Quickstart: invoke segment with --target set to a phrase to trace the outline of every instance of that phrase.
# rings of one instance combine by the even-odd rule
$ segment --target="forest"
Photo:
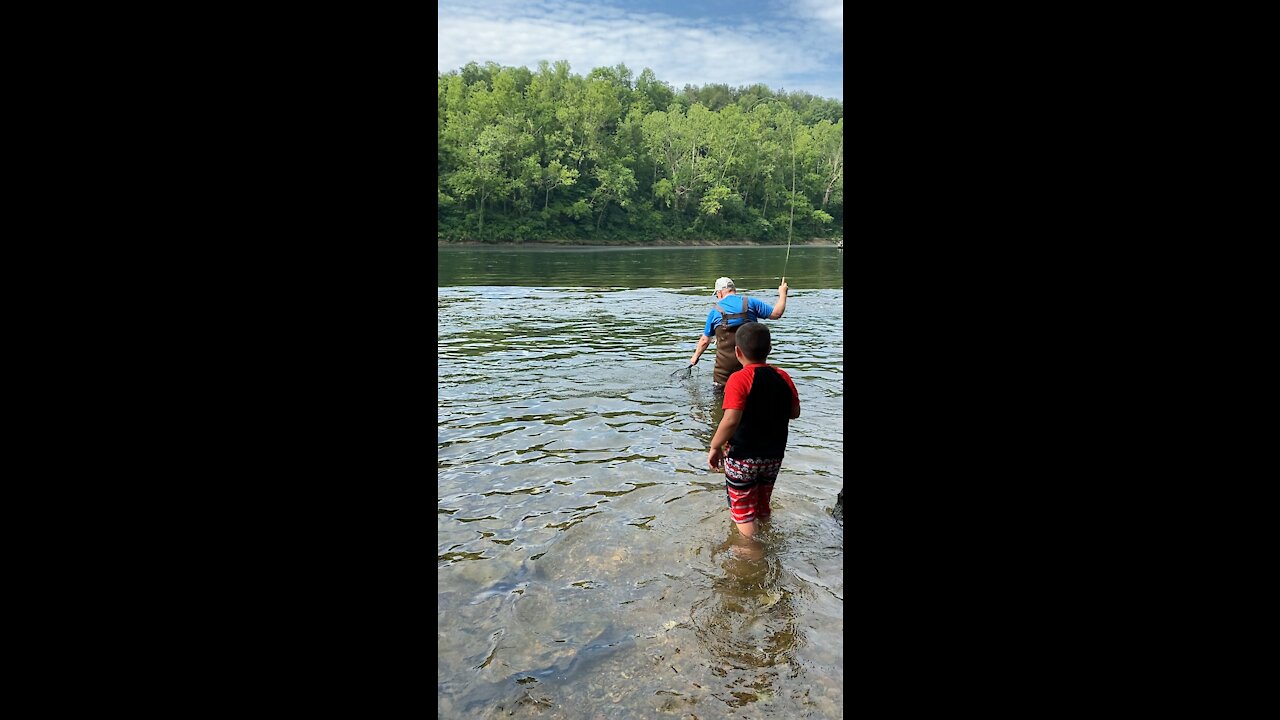
[[[567,61],[540,62],[538,69],[471,63],[456,71],[438,73],[438,241],[443,242],[545,242],[627,244],[700,240],[779,242],[843,238],[843,103],[802,92],[776,92],[761,84],[735,88],[724,85],[686,86],[678,92],[646,68],[637,77],[623,64],[592,69],[585,77],[573,74]]]

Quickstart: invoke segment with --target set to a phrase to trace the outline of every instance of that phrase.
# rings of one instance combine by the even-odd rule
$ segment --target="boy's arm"
[[[790,387],[792,394],[792,403],[791,412],[789,416],[790,419],[797,419],[800,415],[800,402],[798,396],[798,392],[796,389],[793,381],[789,375],[784,375],[788,385]]]
[[[724,456],[723,447],[733,435],[739,425],[743,411],[739,409],[725,409],[722,420],[711,442],[711,446],[708,457],[709,466],[713,469],[719,467]]]

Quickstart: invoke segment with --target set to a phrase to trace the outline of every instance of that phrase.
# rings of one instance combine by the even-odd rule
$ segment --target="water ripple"
[[[843,624],[842,534],[828,512],[843,483],[843,289],[793,292],[785,319],[770,323],[776,348],[769,361],[788,370],[800,391],[803,415],[791,424],[787,454],[774,496],[775,517],[762,560],[734,557],[722,476],[705,468],[706,448],[720,414],[710,388],[713,348],[687,380],[671,373],[686,366],[709,305],[705,287],[623,290],[618,288],[439,287],[437,560],[441,619],[439,697],[455,716],[481,717],[595,706],[627,709],[627,715],[686,713],[707,717],[775,710],[789,716],[838,717],[842,702],[842,646],[827,634]],[[782,680],[803,674],[803,687]],[[628,652],[606,652],[627,640]]]

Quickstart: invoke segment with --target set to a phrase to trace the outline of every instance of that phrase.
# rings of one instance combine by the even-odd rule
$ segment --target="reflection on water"
[[[797,613],[790,598],[794,591],[778,554],[770,551],[770,546],[781,543],[782,539],[769,522],[757,537],[746,538],[732,528],[729,539],[717,546],[713,554],[723,572],[712,579],[711,593],[694,604],[692,614],[695,636],[705,652],[718,661],[714,673],[725,679],[724,692],[718,697],[728,706],[737,707],[756,702],[770,703],[785,686],[777,681],[783,675],[795,676],[791,666],[793,651],[801,645],[804,637],[796,625]]]
[[[829,512],[843,483],[843,290],[797,273],[793,254],[787,316],[771,324],[777,349],[769,360],[789,370],[802,397],[803,415],[792,423],[787,455],[773,495],[774,516],[755,542],[740,538],[729,517],[722,476],[706,468],[706,449],[722,414],[711,388],[711,357],[689,373],[682,372],[704,321],[712,279],[733,272],[687,262],[675,251],[649,251],[672,275],[649,287],[634,287],[635,270],[626,278],[610,276],[611,259],[575,267],[573,252],[558,258],[557,272],[585,278],[594,269],[599,286],[571,287],[466,284],[439,287],[437,580],[438,584],[438,713],[441,718],[724,717],[840,717],[843,712],[843,534]],[[742,262],[760,275],[773,265],[766,253]],[[483,253],[455,265],[486,267]]]
[[[711,285],[718,276],[731,275],[739,288],[776,288],[784,270],[792,287],[843,288],[843,255],[831,246],[794,245],[788,250],[785,246],[662,248],[583,247],[570,250],[534,246],[522,247],[440,247],[437,286],[483,285],[490,286],[634,288],[706,286],[706,297],[710,297]]]

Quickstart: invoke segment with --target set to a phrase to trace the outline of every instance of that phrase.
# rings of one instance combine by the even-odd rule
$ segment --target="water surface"
[[[841,717],[843,713],[843,530],[829,512],[843,483],[843,253],[832,247],[779,248],[525,249],[441,249],[438,282],[438,697],[440,717]],[[732,276],[744,292],[773,304],[784,264],[791,289],[785,318],[769,322],[776,348],[768,360],[791,373],[802,399],[802,416],[791,424],[787,455],[773,497],[774,517],[756,554],[741,554],[725,502],[722,475],[707,470],[704,456],[720,412],[710,388],[714,345],[688,379],[681,377],[712,302],[710,285],[721,275]]]

